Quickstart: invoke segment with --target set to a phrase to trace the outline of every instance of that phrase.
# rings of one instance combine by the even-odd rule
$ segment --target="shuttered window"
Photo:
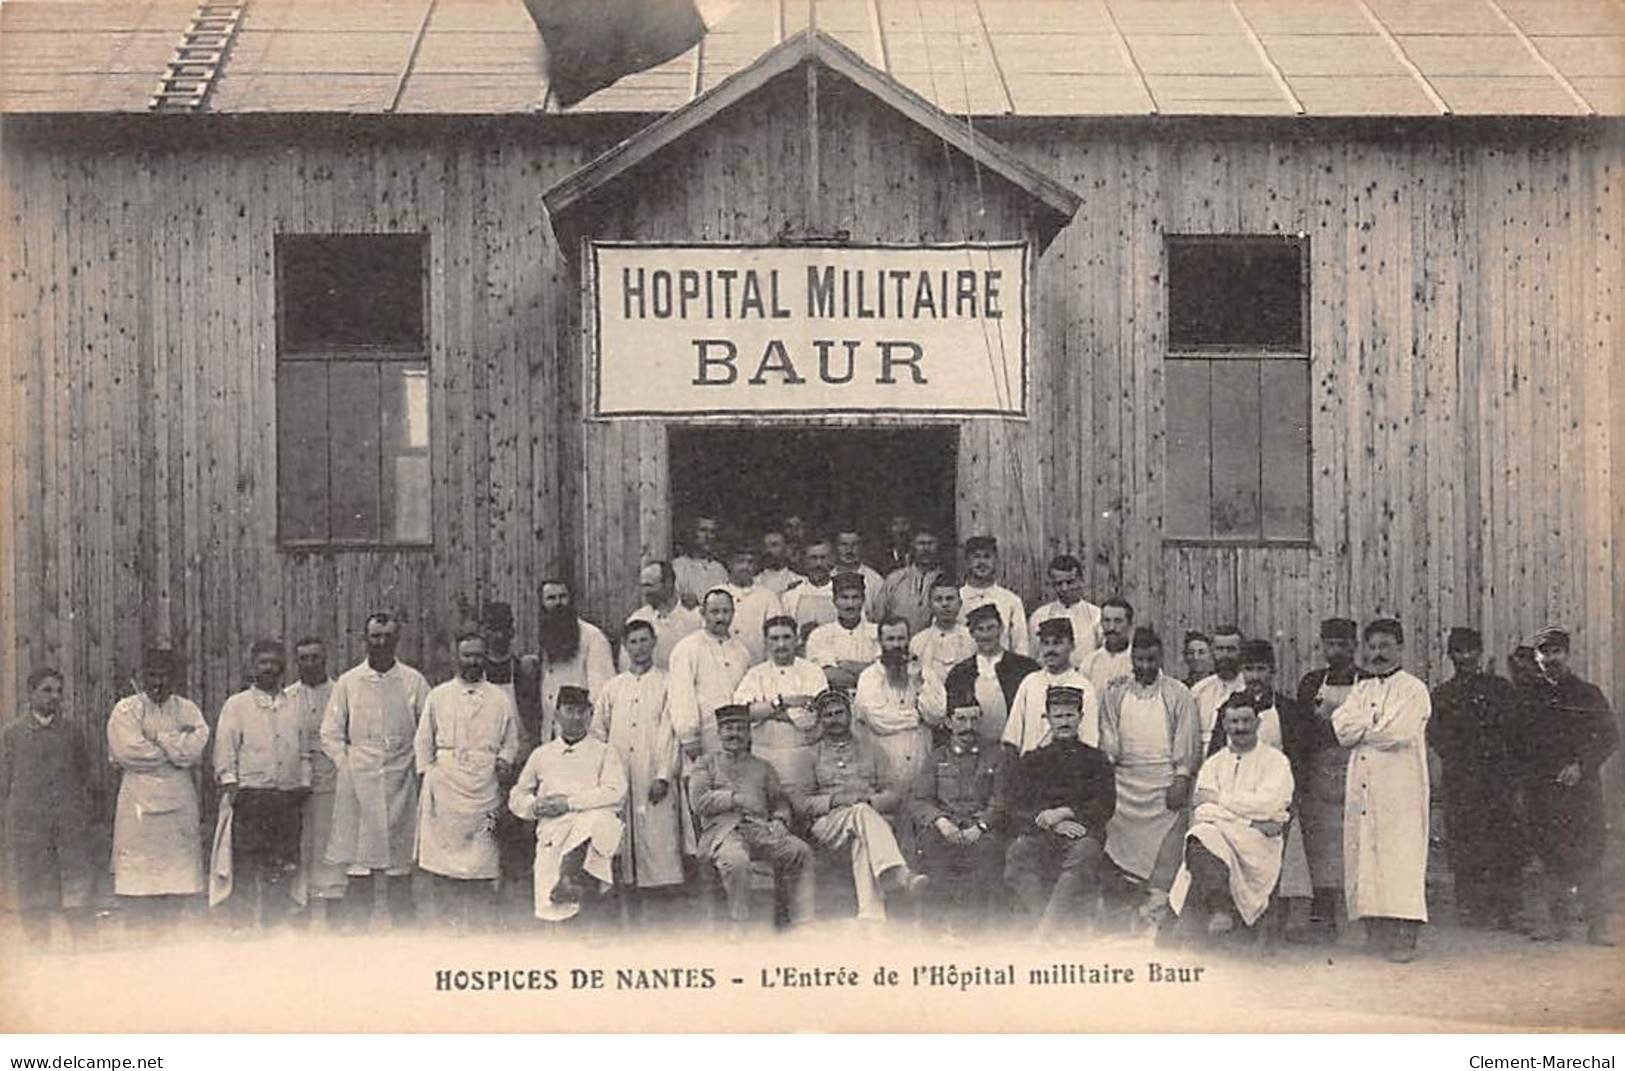
[[[426,277],[427,239],[424,235],[279,235],[276,242],[278,335],[277,394],[279,542],[286,547],[428,546],[432,542]]]
[[[1301,543],[1310,540],[1310,404],[1307,239],[1278,236],[1197,235],[1167,237],[1168,352],[1166,356],[1167,470],[1164,535],[1169,540],[1242,543]]]

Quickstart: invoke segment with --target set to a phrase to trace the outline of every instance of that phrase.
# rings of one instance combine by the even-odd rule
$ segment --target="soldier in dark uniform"
[[[1587,926],[1587,940],[1594,945],[1613,946],[1608,927],[1610,890],[1603,884],[1601,867],[1605,845],[1605,813],[1600,769],[1619,743],[1613,714],[1599,689],[1575,675],[1568,666],[1571,639],[1565,630],[1550,626],[1539,633],[1534,644],[1540,671],[1538,678],[1520,692],[1524,797],[1530,844],[1543,868],[1551,917],[1532,934],[1537,939],[1560,939],[1564,934],[1571,895],[1577,891]]]
[[[923,870],[930,876],[929,899],[933,914],[951,929],[980,927],[987,919],[989,905],[1000,883],[1005,851],[1003,840],[994,829],[994,789],[1001,754],[998,746],[981,741],[978,731],[982,711],[973,694],[950,697],[947,722],[950,738],[933,749],[918,773],[909,810],[915,824],[915,841]]]
[[[479,630],[486,643],[486,680],[507,692],[515,707],[520,726],[519,758],[499,783],[499,791],[505,799],[531,752],[544,741],[540,740],[541,711],[540,662],[538,655],[516,655],[513,651],[514,623],[510,604],[496,601],[483,605]],[[506,806],[497,811],[495,835],[499,851],[499,910],[503,920],[529,927],[533,914],[533,872],[536,843],[535,822],[520,819]]]
[[[63,911],[75,945],[92,935],[93,917],[89,909],[95,869],[90,857],[92,816],[97,809],[85,739],[75,727],[66,723],[61,711],[64,678],[55,668],[40,668],[28,675],[29,710],[0,731],[0,833],[4,833],[0,862],[9,881],[25,934],[33,944],[49,943],[52,911]]]
[[[1516,704],[1511,683],[1483,668],[1483,646],[1480,634],[1469,627],[1452,628],[1447,639],[1447,653],[1455,668],[1455,676],[1432,691],[1433,714],[1427,726],[1428,741],[1442,761],[1446,830],[1458,918],[1464,925],[1512,930],[1519,901],[1519,875],[1525,860],[1515,805]]]
[[[1051,742],[1011,761],[1008,778],[1000,790],[1000,813],[1017,836],[1007,852],[1005,876],[1026,912],[1036,919],[1039,933],[1047,933],[1083,913],[1100,886],[1107,824],[1116,810],[1117,786],[1112,764],[1103,752],[1080,741],[1076,733],[1083,703],[1083,690],[1065,686],[1047,689],[1046,718],[1050,722]]]

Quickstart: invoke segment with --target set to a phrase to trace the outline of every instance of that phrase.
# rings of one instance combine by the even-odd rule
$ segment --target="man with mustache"
[[[945,681],[954,666],[975,654],[977,646],[960,614],[962,603],[958,582],[953,576],[945,573],[938,575],[931,588],[930,595],[932,619],[929,625],[915,633],[910,641],[910,652],[918,658],[929,676]]]
[[[518,721],[512,702],[501,687],[486,680],[487,653],[483,636],[470,631],[456,641],[458,676],[433,688],[426,699],[414,741],[416,763],[421,779],[417,860],[422,869],[436,876],[436,898],[442,921],[459,930],[489,926],[495,906],[493,881],[499,877],[499,847],[495,836],[497,816],[503,802],[503,786],[511,784],[521,748]]]
[[[844,852],[849,856],[859,919],[878,921],[887,918],[884,889],[912,895],[925,887],[925,876],[913,874],[904,859],[888,817],[896,811],[902,795],[891,786],[883,754],[852,735],[852,701],[843,690],[827,689],[815,699],[822,738],[815,753],[813,781],[797,796],[797,809],[809,823],[812,841],[827,852]]]
[[[1052,559],[1047,572],[1057,599],[1041,606],[1033,612],[1029,621],[1029,635],[1036,639],[1039,627],[1044,621],[1056,618],[1065,618],[1071,622],[1074,639],[1072,665],[1079,666],[1086,655],[1101,646],[1100,609],[1084,597],[1083,564],[1072,554],[1061,554]]]
[[[1432,708],[1426,684],[1403,670],[1403,630],[1397,619],[1372,620],[1364,629],[1366,678],[1357,683],[1330,719],[1340,742],[1350,748],[1344,819],[1344,876],[1349,920],[1366,919],[1368,943],[1397,964],[1415,960],[1418,929],[1428,918],[1425,883],[1429,835],[1429,780],[1425,734]]]
[[[377,882],[385,882],[392,926],[399,928],[411,925],[417,916],[411,886],[418,807],[418,781],[414,767],[414,742],[418,718],[430,688],[420,672],[396,659],[400,625],[397,617],[387,611],[374,611],[365,621],[367,659],[343,674],[335,684],[321,728],[322,748],[338,769],[332,832],[325,855],[329,861],[346,865],[350,876],[368,881],[352,882],[341,917],[343,929],[364,930],[370,922]]]
[[[1115,679],[1107,688],[1101,703],[1100,728],[1101,750],[1114,763],[1117,806],[1106,829],[1106,853],[1119,870],[1144,893],[1141,914],[1152,918],[1164,909],[1177,864],[1177,845],[1182,839],[1191,783],[1202,760],[1195,701],[1184,684],[1162,672],[1163,643],[1153,629],[1136,628],[1132,643],[1132,677]]]
[[[1079,668],[1090,679],[1098,695],[1104,696],[1107,686],[1114,680],[1129,677],[1133,669],[1130,648],[1135,610],[1127,600],[1119,596],[1112,596],[1101,604],[1100,628],[1102,636],[1102,645],[1083,657]]]
[[[918,659],[909,652],[908,623],[901,618],[893,616],[879,625],[880,657],[860,674],[854,698],[854,720],[870,743],[884,755],[890,784],[906,801],[931,745],[930,731],[922,719],[922,693],[925,686],[924,671]]]
[[[863,561],[863,536],[855,526],[847,525],[836,530],[834,542],[835,562],[833,569],[835,575],[851,573],[859,575],[864,579],[866,596],[864,614],[870,621],[876,621],[875,605],[885,578]]]
[[[541,660],[541,719],[536,740],[543,744],[554,737],[558,690],[567,685],[585,689],[590,695],[599,692],[616,673],[610,645],[602,630],[576,616],[570,584],[561,578],[543,580],[539,590],[541,603],[539,627],[539,644]]]
[[[724,586],[733,599],[734,613],[731,626],[733,635],[748,649],[751,665],[760,661],[766,656],[763,628],[767,620],[783,613],[782,602],[773,590],[757,581],[755,552],[748,546],[740,545],[728,555],[729,583]]]
[[[1571,638],[1565,629],[1547,626],[1536,636],[1534,646],[1540,675],[1521,693],[1524,767],[1523,787],[1532,844],[1541,862],[1549,914],[1532,935],[1537,939],[1561,939],[1568,919],[1571,891],[1577,890],[1587,926],[1587,941],[1595,946],[1613,946],[1614,940],[1608,929],[1609,889],[1601,871],[1606,844],[1606,815],[1600,768],[1618,746],[1618,729],[1602,691],[1577,676],[1569,666]]]
[[[713,711],[730,703],[751,662],[748,650],[733,634],[734,599],[726,588],[717,588],[705,594],[701,608],[706,627],[685,637],[673,649],[668,677],[668,699],[673,727],[686,760],[692,761],[718,750],[719,745]]]
[[[804,546],[801,558],[805,579],[791,587],[781,598],[784,613],[796,621],[799,633],[804,635],[819,626],[837,619],[834,601],[831,543],[826,539],[816,538]]]
[[[1314,892],[1310,912],[1310,928],[1301,937],[1321,941],[1334,940],[1343,914],[1343,821],[1350,750],[1339,742],[1330,719],[1362,675],[1355,663],[1357,624],[1348,618],[1327,618],[1320,625],[1321,648],[1327,664],[1304,675],[1297,689],[1297,715],[1300,720],[1294,747],[1298,754],[1296,813],[1303,832]],[[1288,935],[1296,941],[1300,934]]]
[[[534,869],[534,914],[543,921],[562,922],[576,917],[584,900],[592,899],[614,885],[613,860],[625,829],[619,816],[628,790],[624,759],[610,745],[589,734],[593,701],[579,686],[565,685],[558,692],[558,735],[531,753],[508,796],[508,806],[518,817],[537,822],[537,845]]]
[[[1045,716],[1048,690],[1057,687],[1077,688],[1083,696],[1078,733],[1079,739],[1093,747],[1099,746],[1099,700],[1087,676],[1073,666],[1073,622],[1067,616],[1047,618],[1039,624],[1037,634],[1041,669],[1024,678],[1019,686],[1001,737],[1002,745],[1017,755],[1024,754],[1041,746],[1049,737],[1049,724]]]
[[[1283,842],[1294,786],[1290,763],[1278,749],[1260,741],[1255,696],[1250,690],[1229,696],[1221,711],[1224,748],[1205,759],[1195,785],[1191,824],[1184,841],[1184,860],[1170,892],[1170,902],[1187,936],[1228,932],[1237,916],[1244,927],[1252,927],[1266,911],[1282,870]]]
[[[221,827],[231,829],[229,841],[217,836],[211,870],[211,905],[223,894],[231,896],[234,930],[256,925],[267,930],[283,919],[291,907],[292,877],[298,865],[302,806],[309,793],[312,771],[302,743],[306,730],[297,704],[283,689],[285,650],[280,640],[260,639],[249,650],[254,674],[251,686],[226,699],[214,734],[213,767],[223,791]]]
[[[1006,850],[999,832],[993,828],[997,820],[994,793],[1000,766],[999,751],[982,743],[978,734],[981,711],[973,696],[963,695],[951,699],[947,719],[948,739],[928,753],[913,787],[910,809],[922,867],[931,880],[929,888],[935,914],[951,933],[963,928],[977,928],[987,921],[988,910],[999,887]]]
[[[652,657],[655,668],[669,670],[671,651],[681,639],[705,626],[699,611],[682,603],[678,597],[672,564],[662,561],[652,561],[643,566],[639,574],[639,589],[643,603],[628,616],[626,626],[635,621],[646,621],[654,631],[655,643]],[[629,669],[629,662],[623,646],[619,667],[622,673]]]
[[[1024,656],[1029,655],[1031,647],[1025,607],[1020,597],[996,582],[998,567],[998,546],[996,538],[990,535],[978,535],[966,540],[964,547],[966,558],[965,582],[961,590],[962,614],[967,614],[981,605],[995,605],[1006,628],[1005,647]]]
[[[789,832],[793,806],[771,764],[751,754],[751,713],[742,704],[725,704],[714,710],[714,728],[720,742],[719,749],[700,758],[692,768],[688,789],[701,826],[698,848],[700,858],[716,868],[727,898],[729,914],[736,931],[750,920],[751,861],[766,860],[772,868],[778,898],[786,904],[788,923],[793,926],[812,921],[815,895],[814,853],[807,843]]]
[[[975,648],[974,654],[954,666],[944,683],[944,690],[949,694],[974,696],[983,712],[978,732],[988,746],[996,747],[1005,730],[1009,714],[1021,683],[1040,666],[1029,658],[1006,650],[1003,645],[1005,630],[996,607],[989,604],[979,607],[967,616],[967,623]]]
[[[1214,665],[1213,673],[1190,687],[1197,704],[1201,731],[1201,746],[1203,755],[1223,746],[1211,747],[1218,711],[1228,697],[1243,690],[1246,686],[1240,675],[1240,650],[1243,636],[1235,625],[1224,625],[1214,630],[1211,649]]]
[[[836,575],[832,580],[836,619],[814,629],[807,639],[806,658],[824,669],[828,686],[850,691],[856,687],[858,676],[880,655],[877,624],[862,619],[865,594],[862,577],[855,573]]]
[[[770,591],[782,601],[784,594],[793,587],[806,581],[806,577],[790,568],[788,560],[789,549],[786,537],[782,531],[770,530],[762,536],[761,568],[755,577],[756,584]]]
[[[1213,660],[1211,648],[1211,638],[1206,634],[1198,630],[1190,630],[1185,633],[1183,645],[1183,652],[1185,672],[1181,680],[1189,686],[1193,686],[1198,682],[1213,673]]]
[[[676,556],[672,563],[677,596],[684,606],[697,608],[706,592],[728,583],[728,569],[717,557],[719,523],[715,516],[701,515],[696,517],[683,553]]]
[[[793,619],[781,614],[768,620],[764,628],[769,658],[748,670],[734,692],[733,700],[750,710],[754,753],[773,765],[781,782],[789,791],[811,780],[814,749],[818,736],[818,720],[812,708],[812,699],[827,687],[824,673],[815,663],[797,656],[797,630]]]
[[[936,578],[942,571],[938,538],[933,531],[923,528],[915,533],[912,544],[912,559],[887,574],[870,610],[871,615],[878,620],[890,616],[900,616],[909,622],[911,634],[925,628],[932,616],[930,592]]]

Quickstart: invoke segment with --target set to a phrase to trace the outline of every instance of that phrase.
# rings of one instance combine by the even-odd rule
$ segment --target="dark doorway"
[[[865,538],[866,556],[877,559],[885,546],[887,521],[897,513],[934,528],[946,549],[954,545],[955,498],[958,434],[956,427],[900,429],[806,428],[779,426],[766,428],[672,428],[668,436],[673,533],[680,548],[696,514],[716,515],[729,537],[754,537],[792,513],[802,515],[812,532],[829,533],[834,526],[856,522]]]

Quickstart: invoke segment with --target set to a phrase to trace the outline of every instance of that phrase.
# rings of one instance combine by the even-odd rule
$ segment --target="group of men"
[[[621,628],[618,666],[605,633],[578,617],[566,581],[543,582],[537,653],[514,654],[512,610],[493,602],[456,642],[456,676],[434,687],[395,657],[400,621],[383,612],[366,620],[367,659],[330,681],[324,643],[310,636],[295,644],[298,680],[284,688],[285,652],[277,640],[253,645],[249,686],[226,701],[212,732],[193,703],[172,693],[173,656],[159,647],[145,654],[140,691],[116,704],[107,726],[110,759],[123,770],[110,860],[115,892],[158,921],[204,888],[243,927],[271,924],[293,906],[327,902],[333,927],[365,928],[382,902],[397,925],[414,921],[413,873],[433,875],[438,917],[457,928],[526,916],[556,923],[599,914],[611,890],[644,919],[665,919],[698,888],[740,925],[767,911],[782,925],[805,923],[831,891],[877,922],[898,897],[955,931],[1010,918],[1046,934],[1091,921],[1151,925],[1172,941],[1280,931],[1289,899],[1309,902],[1308,924],[1287,937],[1334,938],[1340,916],[1366,922],[1368,940],[1397,963],[1415,958],[1418,926],[1428,918],[1429,744],[1440,755],[1457,911],[1470,925],[1515,926],[1525,863],[1538,857],[1549,902],[1532,936],[1559,937],[1579,906],[1591,942],[1608,943],[1600,766],[1616,745],[1614,722],[1601,693],[1568,670],[1569,635],[1545,628],[1515,681],[1488,674],[1476,632],[1451,630],[1453,678],[1432,691],[1403,668],[1404,631],[1396,619],[1323,622],[1324,666],[1305,675],[1294,695],[1276,690],[1274,649],[1231,626],[1185,636],[1187,681],[1164,671],[1164,643],[1124,599],[1085,600],[1082,563],[1065,554],[1048,564],[1056,598],[1032,613],[998,579],[998,543],[985,535],[965,541],[963,579],[946,569],[935,532],[913,531],[884,574],[865,563],[857,531],[822,538],[779,532],[715,558],[716,521],[701,518],[685,556],[646,565],[639,578],[643,604]],[[30,712],[0,735],[0,793],[26,927],[37,937],[51,908],[67,908],[71,933],[82,932],[92,786],[83,751],[61,720],[62,677],[45,669],[30,676]],[[199,844],[199,766],[210,767],[221,805],[210,852]]]

